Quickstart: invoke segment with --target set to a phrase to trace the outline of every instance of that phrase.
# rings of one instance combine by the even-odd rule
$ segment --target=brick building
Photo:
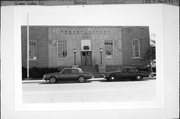
[[[30,67],[54,68],[59,67],[63,67],[75,65],[84,66],[93,66],[104,65],[107,69],[109,68],[127,65],[146,65],[150,63],[150,56],[149,49],[150,51],[149,31],[149,27],[143,26],[30,26],[29,29],[30,59]],[[22,47],[22,66],[26,68],[27,50],[27,29],[26,25],[21,27]]]

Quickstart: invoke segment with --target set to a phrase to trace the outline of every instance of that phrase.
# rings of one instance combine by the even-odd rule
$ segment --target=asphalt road
[[[42,80],[23,81],[23,102],[26,103],[51,103],[66,102],[70,103],[71,102],[99,102],[130,101],[151,101],[156,99],[156,80],[154,79],[145,79],[142,81],[131,81],[127,80],[121,81],[108,82],[103,79],[99,78],[97,79],[90,79],[92,80],[86,83],[68,82],[59,82],[55,84],[50,84]]]

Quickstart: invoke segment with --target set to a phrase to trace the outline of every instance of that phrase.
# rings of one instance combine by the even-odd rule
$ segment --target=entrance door
[[[81,51],[81,65],[92,65],[92,52],[90,51]]]

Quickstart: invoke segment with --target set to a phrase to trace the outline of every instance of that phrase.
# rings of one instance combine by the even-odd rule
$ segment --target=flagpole
[[[29,78],[29,14],[27,12],[27,78]]]

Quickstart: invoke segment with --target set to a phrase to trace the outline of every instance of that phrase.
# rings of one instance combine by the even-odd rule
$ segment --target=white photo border
[[[158,5],[151,9],[150,5],[145,6],[135,5],[129,5],[125,7],[121,5],[105,5],[101,6],[93,5],[91,6],[64,6],[44,7],[38,6],[40,7],[32,6],[33,7],[28,6],[24,7],[14,7],[14,56],[16,56],[14,61],[15,73],[15,109],[20,111],[24,110],[29,111],[39,111],[62,110],[84,110],[105,109],[134,109],[155,108],[164,107],[164,78],[163,45],[163,22],[162,15],[163,11]],[[157,69],[157,100],[141,102],[110,102],[78,103],[26,103],[28,104],[22,102],[22,74],[21,68],[22,64],[21,57],[21,25],[27,25],[27,14],[29,14],[29,25],[48,26],[52,25],[54,26],[71,25],[100,26],[149,26],[150,33],[153,32],[158,40],[156,41],[157,47],[156,45]],[[87,20],[90,18],[97,18],[93,20]],[[132,19],[135,21],[128,21],[128,19]],[[156,18],[156,20],[153,19]]]

